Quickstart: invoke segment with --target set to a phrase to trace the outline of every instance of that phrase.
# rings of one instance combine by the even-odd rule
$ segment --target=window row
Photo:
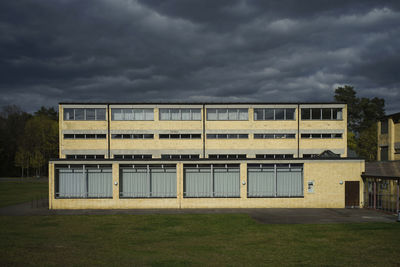
[[[337,133],[321,134],[317,133],[319,134],[301,134],[301,138],[304,139],[338,139],[342,138],[342,134],[341,133]]]
[[[256,154],[256,158],[259,159],[293,159],[294,157],[294,155],[292,154]]]
[[[254,134],[254,139],[295,139],[296,134]]]
[[[199,155],[197,154],[162,154],[161,157],[161,159],[199,159]]]
[[[254,111],[254,120],[295,120],[295,109],[293,108],[255,108]]]
[[[159,138],[162,139],[199,139],[201,138],[201,134],[159,134]]]
[[[209,154],[208,157],[210,159],[246,159],[246,154]]]
[[[103,155],[87,155],[73,154],[75,155],[68,154],[67,156],[66,154],[66,159],[103,159],[106,157]]]
[[[64,134],[64,139],[106,139],[106,134]]]
[[[133,160],[140,159],[151,159],[152,157],[152,155],[150,154],[115,154],[114,157],[114,159],[135,159]]]
[[[115,108],[111,109],[112,119],[112,120],[119,121],[138,121],[136,120],[143,121],[153,121],[154,119],[154,113],[153,109],[149,108]]]
[[[154,138],[154,134],[113,134],[111,135],[112,139],[152,139]]]
[[[248,134],[207,134],[207,138],[210,139],[248,139]]]
[[[169,109],[164,108],[160,108],[159,111],[160,112],[159,117],[160,120],[187,120],[187,121],[191,120],[200,121],[201,119],[201,110],[200,108],[192,109],[187,109],[167,108]]]
[[[341,108],[302,108],[301,111],[301,119],[304,120],[341,120],[343,119],[342,110]]]
[[[235,120],[233,121],[241,120],[245,121],[248,120],[248,109],[244,108],[207,108],[207,120],[213,121],[220,120]]]
[[[64,108],[64,120],[83,120],[96,121],[106,120],[106,109],[104,108]]]

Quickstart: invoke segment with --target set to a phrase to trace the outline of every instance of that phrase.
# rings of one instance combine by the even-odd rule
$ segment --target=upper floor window
[[[184,120],[188,121],[192,120],[199,121],[201,120],[201,109],[197,108],[196,109],[176,108],[160,108],[159,111],[159,120]]]
[[[301,111],[301,119],[304,120],[342,120],[343,116],[342,115],[342,108],[302,108]]]
[[[106,139],[106,134],[64,134],[64,139]]]
[[[207,138],[210,139],[248,139],[248,134],[234,134],[230,133],[232,134],[207,134]]]
[[[255,108],[254,111],[254,120],[294,120],[295,118],[295,109],[293,108]]]
[[[381,134],[387,134],[388,132],[388,120],[383,120],[385,121],[381,121]]]
[[[296,134],[254,134],[254,139],[295,139]]]
[[[301,133],[301,138],[306,139],[327,139],[338,138],[342,138],[342,134],[340,133],[317,133],[307,134],[303,133],[302,135]]]
[[[64,120],[93,120],[91,121],[98,120],[105,120],[106,118],[106,109],[104,108],[64,108]]]
[[[244,120],[242,121],[248,120],[248,109],[244,108],[207,108],[207,120],[212,120],[210,121],[219,120],[228,120],[239,121]]]
[[[201,134],[159,134],[159,139],[201,139]]]
[[[117,121],[133,121],[137,120],[142,121],[150,121],[154,120],[154,112],[152,108],[112,108],[112,120]]]

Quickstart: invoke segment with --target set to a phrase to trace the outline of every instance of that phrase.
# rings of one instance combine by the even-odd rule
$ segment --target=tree
[[[344,87],[338,87],[335,91],[335,100],[339,102],[343,102],[347,104],[348,112],[348,147],[356,152],[359,156],[363,157],[367,160],[376,160],[377,148],[377,137],[376,122],[385,115],[384,106],[385,104],[383,99],[375,97],[371,99],[367,98],[358,98],[356,92],[352,86],[345,85]]]
[[[36,116],[44,116],[49,118],[55,121],[58,121],[58,113],[54,108],[54,107],[47,108],[43,106],[40,109],[33,114]]]

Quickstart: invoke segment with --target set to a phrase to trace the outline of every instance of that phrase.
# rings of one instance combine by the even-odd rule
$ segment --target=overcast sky
[[[226,101],[305,102],[333,101],[334,89],[344,84],[353,85],[360,97],[380,97],[385,99],[387,113],[400,112],[400,1],[321,1],[290,1],[176,0],[172,1],[156,0],[12,0],[0,2],[0,105],[17,104],[27,111],[33,111],[42,106],[56,106],[58,102],[78,101],[83,102],[109,101],[138,102],[165,101],[199,101],[222,102]]]

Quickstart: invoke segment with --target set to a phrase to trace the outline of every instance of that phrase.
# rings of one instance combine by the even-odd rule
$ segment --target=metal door
[[[345,206],[348,207],[359,207],[359,198],[360,194],[359,187],[359,181],[346,181],[345,184]]]

